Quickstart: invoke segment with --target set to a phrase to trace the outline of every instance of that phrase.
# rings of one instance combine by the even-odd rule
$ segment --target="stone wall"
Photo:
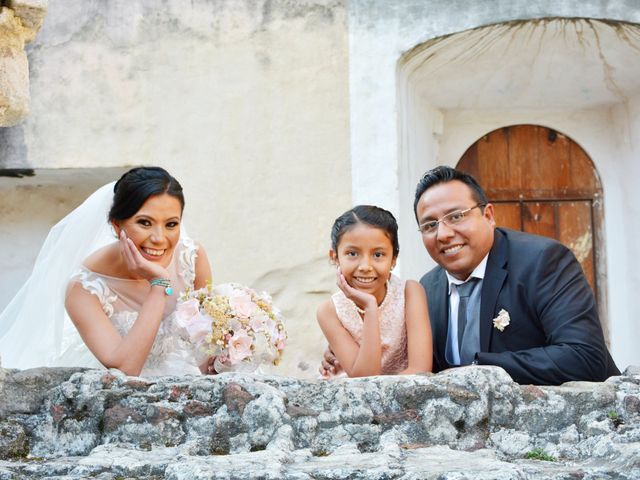
[[[42,24],[47,11],[47,0],[8,0],[0,3],[0,128],[14,125],[25,118],[29,111],[29,77],[27,56],[24,48],[26,43],[31,42],[35,37]]]
[[[625,374],[602,383],[575,382],[556,387],[519,386],[497,367],[470,367],[447,371],[437,375],[308,381],[274,376],[224,374],[214,377],[176,377],[146,378],[126,377],[117,371],[68,369],[0,370],[0,479],[27,478],[156,478],[179,479],[246,478],[292,479],[401,478],[463,479],[584,478],[640,478],[640,369],[630,367]]]

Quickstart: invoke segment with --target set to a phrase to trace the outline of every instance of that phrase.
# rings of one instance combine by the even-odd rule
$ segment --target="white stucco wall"
[[[17,292],[23,283],[30,275],[33,263],[50,228],[100,186],[122,173],[121,169],[95,169],[87,170],[67,169],[52,171],[40,170],[33,176],[26,176],[22,178],[14,178],[0,177],[0,217],[1,221],[0,234],[0,241],[5,253],[0,259],[0,309],[4,307]]]
[[[326,259],[329,229],[334,218],[355,203],[372,203],[391,209],[400,220],[401,253],[398,271],[404,278],[417,278],[434,265],[421,244],[411,209],[415,184],[422,171],[441,163],[453,165],[465,149],[484,133],[503,125],[523,122],[545,124],[571,136],[589,153],[600,173],[604,191],[612,350],[619,366],[640,362],[633,346],[640,324],[635,318],[633,295],[640,282],[633,246],[640,223],[634,220],[639,203],[635,187],[640,139],[640,101],[625,85],[625,99],[598,105],[567,105],[524,110],[521,103],[494,109],[467,103],[475,88],[452,87],[460,78],[451,75],[429,92],[407,67],[406,53],[435,38],[486,25],[533,18],[580,17],[640,22],[640,6],[633,0],[606,1],[497,0],[319,0],[289,1],[211,0],[150,2],[117,0],[59,0],[51,3],[43,28],[28,49],[31,80],[31,114],[21,125],[0,130],[0,168],[38,168],[55,172],[67,166],[86,170],[154,163],[166,167],[183,183],[187,196],[186,220],[190,233],[208,249],[216,282],[239,281],[270,291],[287,315],[292,339],[280,373],[312,377],[325,342],[315,323],[315,306],[334,289],[332,271]],[[77,187],[69,204],[37,217],[38,201],[19,209],[30,194],[15,197],[18,210],[6,213],[0,231],[0,247],[15,249],[13,231],[29,232],[37,218],[38,231],[22,243],[22,277],[35,253],[35,237],[84,194]],[[457,108],[440,104],[436,93],[447,90],[454,100],[467,91]],[[35,190],[41,200],[56,194],[52,190]],[[8,193],[19,188],[9,180],[1,187]],[[3,277],[5,285],[17,282],[15,277]],[[527,98],[535,102],[538,96],[534,88]]]
[[[609,301],[610,316],[614,322],[611,334],[612,352],[619,365],[640,364],[640,354],[637,347],[640,336],[640,321],[638,317],[637,294],[640,289],[640,260],[637,254],[637,245],[640,232],[640,192],[637,185],[640,178],[640,94],[629,98],[627,102],[611,110],[611,121],[609,125],[615,147],[608,151],[609,161],[599,170],[605,186],[605,200],[608,270],[610,280]]]
[[[346,6],[342,0],[268,1],[197,1],[63,0],[51,2],[44,26],[28,51],[31,73],[31,114],[22,124],[0,132],[0,167],[26,167],[42,169],[116,167],[151,163],[165,167],[181,181],[186,193],[185,221],[190,234],[204,245],[211,260],[215,283],[236,281],[270,291],[288,318],[291,340],[280,372],[296,375],[315,375],[323,346],[322,335],[314,320],[317,304],[334,289],[333,273],[326,259],[332,219],[351,206],[351,176],[349,151]],[[1,249],[8,249],[10,232],[25,228],[13,216],[0,227]],[[24,245],[25,264],[34,257],[33,247]],[[312,366],[306,372],[297,367],[305,360]]]

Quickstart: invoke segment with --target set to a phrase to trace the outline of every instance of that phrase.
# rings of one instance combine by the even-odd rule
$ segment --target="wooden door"
[[[576,255],[595,294],[606,336],[606,295],[603,287],[606,273],[605,267],[602,230],[603,211],[601,186],[597,172],[591,160],[581,147],[568,137],[552,129],[534,125],[516,125],[492,131],[475,142],[464,154],[458,163],[457,168],[473,175],[483,187],[494,206],[497,225],[554,238],[568,246]]]
[[[594,252],[592,202],[584,200],[552,201],[529,201],[524,200],[515,202],[494,202],[496,221],[499,226],[550,237],[558,240],[570,248],[578,259],[592,288],[596,293],[596,274],[594,266]]]

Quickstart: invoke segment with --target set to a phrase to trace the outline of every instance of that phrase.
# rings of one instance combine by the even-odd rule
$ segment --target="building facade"
[[[413,191],[420,174],[437,164],[471,166],[503,207],[503,224],[545,233],[565,233],[571,220],[581,228],[568,242],[593,268],[593,282],[613,356],[620,367],[640,363],[634,344],[640,333],[633,297],[640,280],[634,246],[640,227],[635,179],[639,179],[640,119],[640,5],[633,1],[571,1],[322,0],[288,1],[212,0],[151,2],[115,0],[59,0],[50,3],[41,29],[28,45],[11,44],[28,59],[28,97],[20,96],[19,112],[0,132],[0,188],[4,197],[0,238],[3,252],[0,303],[5,304],[25,279],[48,228],[96,188],[133,165],[156,164],[169,169],[186,188],[186,229],[207,248],[216,282],[238,281],[269,291],[289,319],[290,342],[280,373],[313,377],[325,343],[315,321],[315,307],[335,289],[328,257],[330,228],[334,218],[354,204],[373,203],[392,210],[400,221],[401,245],[398,274],[416,279],[434,265],[421,244],[412,213]],[[35,175],[15,178],[16,169],[34,170]],[[16,63],[4,56],[0,69]]]

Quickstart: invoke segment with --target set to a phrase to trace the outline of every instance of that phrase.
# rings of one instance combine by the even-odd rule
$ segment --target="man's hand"
[[[328,346],[326,350],[325,350],[319,371],[323,377],[328,378],[336,375],[342,371],[342,369],[337,358],[335,356]]]

